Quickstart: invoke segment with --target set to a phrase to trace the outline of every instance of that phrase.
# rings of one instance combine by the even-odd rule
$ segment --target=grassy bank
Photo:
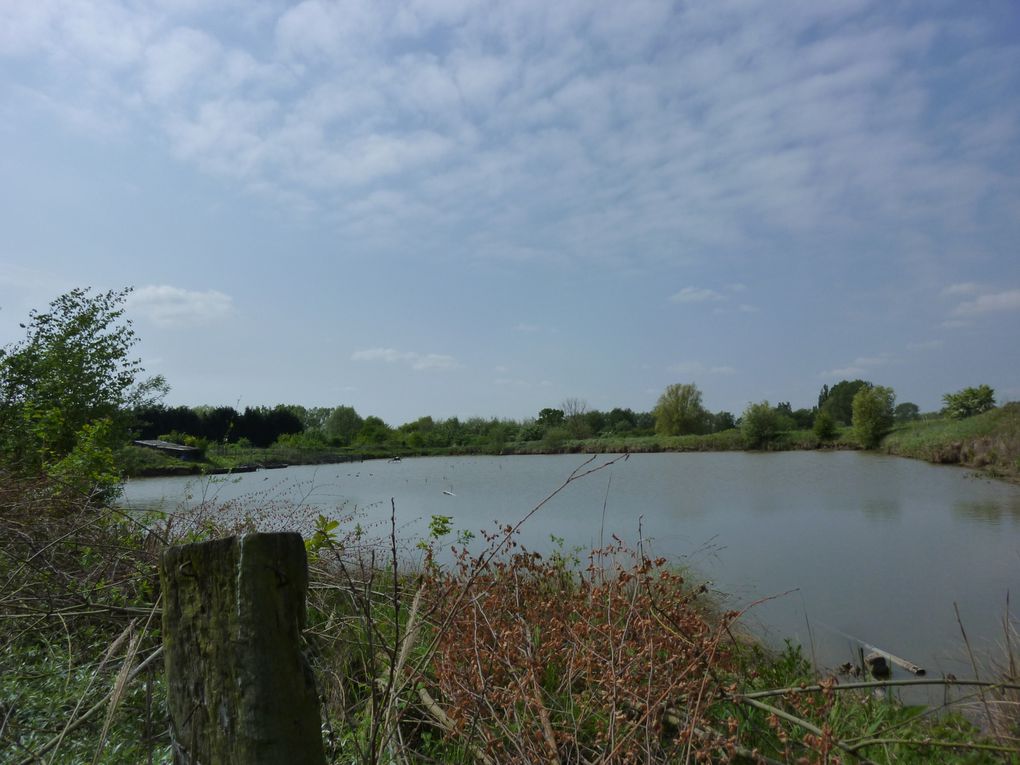
[[[290,465],[321,464],[377,459],[434,456],[577,454],[598,454],[741,451],[747,448],[744,438],[738,428],[705,435],[605,437],[582,439],[563,438],[493,444],[440,447],[412,447],[402,444],[360,445],[348,447],[314,448],[274,445],[266,448],[242,447],[231,445],[210,447],[201,460],[187,462],[138,446],[126,446],[118,453],[118,462],[127,477],[198,474]],[[845,432],[832,441],[822,441],[810,430],[780,432],[767,446],[768,450],[778,451],[829,448],[858,448]]]
[[[1020,403],[1014,402],[973,417],[958,419],[941,418],[913,422],[896,428],[882,441],[880,449],[889,454],[920,459],[939,464],[954,464],[981,470],[991,476],[1020,482]]]
[[[437,518],[415,552],[417,563],[399,554],[395,538],[370,539],[355,518],[336,524],[320,519],[309,543],[311,581],[306,646],[322,697],[324,739],[330,763],[437,762],[456,763],[757,761],[762,762],[999,762],[1016,760],[1016,716],[962,717],[973,690],[960,684],[946,687],[950,706],[939,716],[894,702],[894,687],[885,700],[812,672],[796,648],[773,654],[740,635],[740,614],[723,611],[665,560],[651,560],[618,544],[586,554],[571,550],[540,557],[518,548],[512,528],[494,528],[479,551],[443,566],[433,563],[432,551],[455,542],[448,522]],[[254,502],[245,518],[226,528],[213,514],[197,523],[169,517],[140,520],[63,496],[51,485],[3,477],[0,483],[0,585],[0,763],[170,762],[168,726],[160,655],[158,553],[166,544],[301,521],[276,507],[272,518],[261,516]],[[985,709],[1016,710],[1016,696],[1002,687],[985,689]],[[581,480],[594,463],[564,481]]]
[[[732,429],[706,435],[605,437],[582,439],[562,438],[480,445],[441,447],[410,447],[404,444],[384,444],[312,449],[277,444],[264,449],[231,445],[210,447],[201,461],[183,462],[147,449],[128,445],[117,456],[124,474],[130,477],[153,475],[181,475],[307,464],[317,464],[400,457],[470,455],[528,455],[574,453],[595,454],[744,451],[748,446],[740,430]],[[882,440],[879,449],[885,453],[943,464],[955,464],[985,472],[989,476],[1020,482],[1020,403],[1011,403],[980,415],[960,420],[935,417],[899,425]],[[765,447],[771,451],[861,448],[849,428],[840,429],[833,440],[822,440],[811,430],[780,431]]]

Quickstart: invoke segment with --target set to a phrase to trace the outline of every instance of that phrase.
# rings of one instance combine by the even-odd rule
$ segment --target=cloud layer
[[[139,288],[129,295],[127,304],[133,316],[142,316],[157,325],[165,328],[202,326],[221,320],[232,314],[234,310],[233,298],[216,290],[200,291],[192,291],[168,285],[151,285]]]
[[[1016,49],[999,44],[972,49],[974,38],[995,38],[982,20],[932,16],[867,0],[818,3],[733,0],[679,6],[663,1],[536,3],[306,0],[300,3],[78,2],[41,0],[3,5],[0,22],[0,57],[41,68],[19,91],[22,103],[58,103],[66,119],[115,129],[131,124],[155,127],[176,156],[298,210],[324,213],[350,231],[427,246],[466,226],[474,233],[457,239],[466,252],[497,257],[556,253],[565,257],[659,258],[751,248],[761,235],[843,236],[865,221],[873,228],[905,222],[974,226],[988,191],[1009,183],[1002,156],[1015,157],[1019,117],[1007,94],[1020,67]],[[952,103],[938,103],[940,91],[972,78],[979,71],[982,85],[957,92]],[[676,293],[677,302],[713,299],[712,290]]]
[[[401,351],[391,348],[374,348],[354,352],[350,359],[354,361],[379,361],[392,364],[397,363],[405,364],[417,371],[455,368],[459,365],[453,357],[448,355],[432,353],[422,353],[407,351]]]

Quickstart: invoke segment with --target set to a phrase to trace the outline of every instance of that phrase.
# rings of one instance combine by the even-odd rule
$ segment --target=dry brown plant
[[[431,576],[426,597],[436,612],[448,614],[446,628],[439,634],[430,681],[458,735],[474,741],[494,762],[511,763],[676,762],[725,755],[727,735],[712,733],[707,709],[719,691],[719,673],[728,661],[724,630],[733,613],[713,615],[698,602],[699,590],[691,590],[664,559],[650,559],[628,550],[617,540],[608,548],[592,552],[586,570],[569,573],[560,557],[546,558],[516,547],[480,574],[472,571],[470,558],[464,553],[456,570]],[[462,592],[466,580],[472,579],[467,596],[453,603],[449,593]]]

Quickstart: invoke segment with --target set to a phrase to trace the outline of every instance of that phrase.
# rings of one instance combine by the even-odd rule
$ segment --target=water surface
[[[597,546],[615,535],[634,545],[640,538],[656,552],[691,568],[693,579],[708,580],[733,608],[768,599],[750,610],[744,621],[776,643],[787,637],[799,643],[828,667],[853,658],[851,635],[925,666],[931,675],[943,672],[971,675],[954,604],[975,648],[987,658],[1001,645],[1007,596],[1020,590],[1020,487],[979,478],[964,470],[904,459],[851,452],[795,452],[772,454],[728,453],[637,455],[570,484],[523,525],[519,540],[531,549],[550,551],[555,536],[568,548]],[[517,521],[558,487],[587,458],[577,455],[425,458],[289,468],[218,479],[159,478],[129,481],[124,500],[133,506],[174,508],[188,495],[187,506],[204,499],[222,501],[248,495],[247,506],[274,509],[279,500],[289,500],[340,518],[356,510],[358,521],[373,533],[385,534],[393,506],[401,534],[411,549],[432,515],[450,516],[457,530],[475,531]]]

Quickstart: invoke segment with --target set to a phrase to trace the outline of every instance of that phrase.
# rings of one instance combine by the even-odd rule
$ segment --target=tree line
[[[478,447],[497,450],[504,444],[540,441],[552,451],[569,439],[709,434],[740,428],[749,448],[767,447],[783,431],[812,429],[821,440],[834,437],[840,427],[852,427],[859,443],[870,448],[896,422],[918,418],[918,406],[909,402],[896,405],[893,389],[862,380],[844,380],[821,389],[815,407],[795,409],[788,403],[751,402],[739,417],[728,411],[710,412],[703,405],[701,392],[693,382],[668,385],[651,413],[616,407],[606,412],[590,408],[583,399],[571,398],[523,420],[472,417],[467,419],[422,417],[393,428],[377,416],[363,416],[349,406],[307,408],[296,404],[238,409],[229,406],[169,407],[159,403],[169,388],[161,376],[147,377],[132,351],[138,340],[123,308],[130,289],[97,293],[77,288],[55,299],[46,312],[32,311],[24,325],[25,339],[0,349],[0,459],[7,468],[30,474],[47,474],[72,487],[109,490],[119,482],[114,453],[132,438],[169,437],[211,443],[265,446],[276,443],[313,447],[337,447],[398,445],[420,449]],[[978,414],[995,406],[994,391],[985,384],[944,395],[943,415],[960,418]]]

